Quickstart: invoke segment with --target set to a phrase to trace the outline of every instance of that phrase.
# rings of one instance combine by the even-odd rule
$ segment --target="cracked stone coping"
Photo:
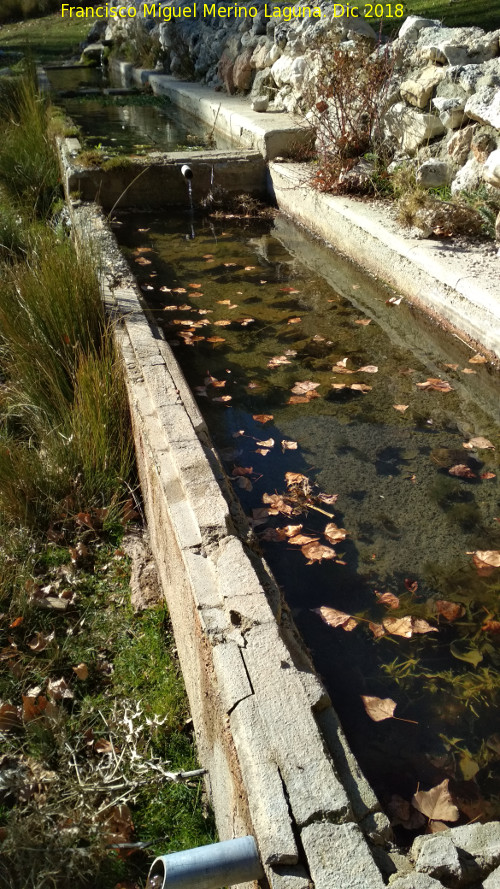
[[[237,755],[253,828],[270,889],[321,889],[329,884],[331,869],[335,866],[339,887],[351,886],[351,862],[342,853],[347,837],[356,837],[352,846],[367,877],[366,889],[378,889],[383,884],[365,839],[356,822],[371,812],[379,812],[378,802],[363,778],[350,766],[350,779],[363,803],[347,798],[344,763],[334,763],[313,711],[322,697],[321,690],[311,691],[284,640],[259,575],[234,528],[227,503],[208,457],[211,446],[204,423],[171,349],[143,310],[141,294],[98,207],[71,208],[78,241],[84,236],[99,264],[103,297],[115,321],[115,338],[124,360],[131,410],[143,444],[141,458],[147,481],[155,476],[155,498],[161,497],[163,510],[175,535],[175,547],[163,535],[151,534],[169,548],[156,555],[168,561],[176,560],[184,578],[185,595],[192,598],[204,642],[208,642],[213,672],[224,719]],[[211,737],[213,728],[193,709],[196,732]],[[199,688],[189,687],[193,677],[186,676],[188,695],[198,701]],[[171,613],[181,654],[183,625],[175,627],[176,613]],[[322,703],[322,715],[331,712],[328,699]],[[189,620],[190,607],[183,608],[183,621]],[[196,659],[195,652],[188,647],[183,655]],[[217,717],[211,709],[204,719]],[[211,782],[217,781],[217,774],[210,773]]]
[[[447,242],[410,239],[395,222],[386,206],[346,197],[323,194],[313,189],[308,182],[310,173],[304,165],[273,162],[269,165],[273,191],[279,208],[370,272],[389,284],[428,312],[434,313],[475,344],[500,357],[500,257],[485,257]],[[478,260],[483,266],[478,271]]]

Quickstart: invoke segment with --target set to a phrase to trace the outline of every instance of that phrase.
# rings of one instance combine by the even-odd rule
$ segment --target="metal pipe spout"
[[[259,879],[263,874],[262,868],[254,837],[247,836],[157,857],[152,865],[148,877],[146,889],[218,889],[222,887]]]

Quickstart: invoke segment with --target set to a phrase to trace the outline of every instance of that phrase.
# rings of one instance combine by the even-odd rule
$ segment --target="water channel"
[[[273,219],[251,218],[240,212],[198,216],[140,213],[118,215],[112,224],[147,300],[173,348],[198,401],[225,467],[342,721],[355,754],[385,808],[394,815],[419,787],[427,789],[448,778],[460,811],[460,823],[499,816],[500,750],[498,652],[500,571],[489,563],[489,553],[500,549],[498,374],[494,367],[390,291],[278,215]],[[394,718],[373,721],[362,695],[395,701]],[[399,818],[402,840],[410,838],[418,823]]]

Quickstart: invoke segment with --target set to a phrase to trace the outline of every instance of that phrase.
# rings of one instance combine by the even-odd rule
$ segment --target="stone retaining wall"
[[[221,840],[251,832],[256,837],[269,889],[383,889],[384,881],[367,842],[382,843],[391,836],[389,824],[350,751],[327,694],[300,645],[293,623],[270,573],[255,549],[245,518],[229,488],[201,416],[168,344],[143,309],[140,293],[99,209],[81,206],[71,211],[78,238],[87,237],[102,269],[103,296],[116,325],[116,339],[125,366],[140,478],[152,547],[170,613],[189,700],[201,763],[208,769],[207,783]]]

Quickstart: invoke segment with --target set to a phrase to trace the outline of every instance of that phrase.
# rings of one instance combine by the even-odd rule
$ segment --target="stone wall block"
[[[301,831],[301,838],[315,889],[384,889],[385,884],[358,826],[352,823],[336,825],[327,822],[310,824]]]

